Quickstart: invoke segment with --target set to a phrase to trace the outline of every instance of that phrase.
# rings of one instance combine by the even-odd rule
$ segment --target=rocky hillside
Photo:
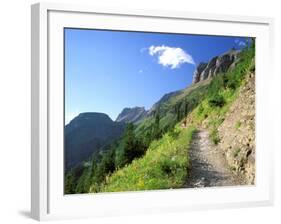
[[[209,79],[215,76],[220,73],[226,73],[229,68],[234,67],[235,67],[235,65],[238,61],[238,56],[240,51],[236,50],[231,50],[219,56],[217,56],[213,58],[207,63],[203,62],[198,65],[193,75],[193,84],[197,83],[203,80]]]
[[[245,85],[241,87],[238,97],[232,105],[227,113],[226,113],[224,121],[218,129],[219,139],[220,137],[220,142],[218,145],[225,155],[231,170],[244,176],[247,184],[254,184],[255,178],[255,77],[253,73],[249,73],[246,79]]]
[[[65,128],[65,165],[67,169],[68,169],[87,159],[95,152],[96,152],[106,145],[109,144],[121,136],[124,130],[125,126],[124,124],[112,121],[108,115],[101,113],[96,113],[93,112],[89,113],[81,113],[68,124]]]
[[[141,121],[147,114],[147,112],[144,107],[135,107],[131,108],[124,108],[120,114],[118,116],[116,120],[116,122],[134,123],[135,124]]]

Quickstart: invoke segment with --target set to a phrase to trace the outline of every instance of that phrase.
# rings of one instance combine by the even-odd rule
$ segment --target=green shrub
[[[223,107],[225,103],[224,97],[223,96],[219,94],[215,94],[215,95],[210,98],[209,98],[208,102],[211,107]]]
[[[213,78],[208,87],[208,90],[207,95],[209,96],[213,96],[217,94],[221,90],[224,85],[224,80],[222,76],[222,75],[219,74]]]
[[[241,150],[239,149],[241,148],[235,148],[233,152],[233,157],[236,158],[239,154]]]
[[[198,108],[197,115],[199,115],[199,116],[204,112],[204,108],[202,104],[200,104]]]
[[[162,171],[168,175],[170,175],[174,169],[175,171],[177,167],[177,163],[172,160],[170,159],[172,158],[168,158],[164,159],[162,162],[161,160],[160,166]]]
[[[75,192],[75,179],[72,171],[68,171],[70,172],[67,172],[65,179],[65,194],[74,194]]]
[[[226,85],[227,87],[233,90],[234,90],[238,87],[240,83],[239,84],[238,80],[233,77],[234,78],[229,79]]]
[[[211,132],[210,133],[210,137],[213,143],[216,145],[220,142],[220,138],[219,137],[217,128],[212,128]]]
[[[241,127],[241,122],[239,121],[238,120],[235,124],[235,128],[238,129]]]

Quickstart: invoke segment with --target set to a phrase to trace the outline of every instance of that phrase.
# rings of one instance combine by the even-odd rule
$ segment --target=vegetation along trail
[[[229,169],[226,161],[224,156],[210,140],[208,131],[203,129],[204,130],[198,130],[194,133],[189,152],[191,167],[188,177],[187,181],[184,187],[188,188],[201,187],[224,186],[230,186],[239,185],[243,184],[242,178],[240,178],[232,173]]]

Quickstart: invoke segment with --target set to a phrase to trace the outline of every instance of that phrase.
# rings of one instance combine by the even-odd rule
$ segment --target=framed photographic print
[[[271,18],[263,18],[178,12],[114,9],[101,9],[79,6],[42,3],[32,5],[32,200],[32,217],[39,220],[66,218],[91,217],[213,208],[270,205],[273,199],[272,149],[269,130],[270,112],[267,92],[270,88],[272,36],[273,22]]]

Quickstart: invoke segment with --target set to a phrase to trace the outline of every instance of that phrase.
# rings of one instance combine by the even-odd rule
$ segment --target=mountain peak
[[[82,112],[84,113],[80,113],[77,118],[84,119],[98,118],[103,119],[108,119],[112,120],[111,119],[107,114],[99,112]]]
[[[140,107],[136,106],[138,107],[127,108],[129,107],[124,108],[121,112],[116,119],[116,122],[135,123],[137,123],[141,120],[146,116],[147,112],[144,107]]]
[[[238,55],[241,51],[239,50],[232,49],[218,56],[214,57],[207,63],[203,62],[198,65],[193,75],[193,84],[197,83],[203,80],[211,78],[217,75],[217,74],[227,72],[227,70],[231,67],[235,66],[238,60]]]
[[[81,113],[70,122],[65,128],[65,139],[66,161],[66,168],[68,169],[75,166],[82,161],[89,158],[94,152],[97,152],[102,149],[102,147],[109,144],[120,137],[124,131],[125,125],[121,123],[114,122],[107,114],[95,112],[87,112],[85,113]]]
[[[66,126],[69,127],[76,127],[89,123],[100,123],[104,124],[105,123],[109,124],[113,123],[112,119],[106,114],[105,113],[93,112],[85,112],[81,113],[70,121]]]

